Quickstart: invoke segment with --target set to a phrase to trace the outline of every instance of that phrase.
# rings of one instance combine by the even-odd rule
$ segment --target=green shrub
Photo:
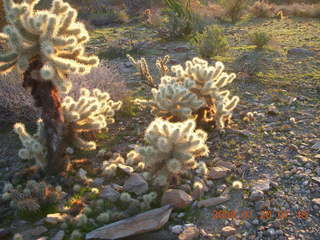
[[[224,35],[223,34],[223,30],[219,27],[215,25],[211,25],[211,26],[206,27],[203,33],[199,33],[197,34],[192,42],[196,47],[200,55],[205,58],[208,58],[216,56],[224,56],[228,48],[228,42]]]
[[[268,34],[264,32],[252,32],[254,33],[250,33],[249,36],[251,43],[255,45],[258,49],[260,49],[267,45],[270,41],[271,40],[271,36]]]
[[[164,26],[159,28],[159,34],[162,38],[171,40],[174,39],[184,39],[188,37],[193,33],[196,32],[196,28],[199,22],[199,18],[192,10],[191,5],[191,0],[187,0],[184,6],[179,0],[165,0],[166,6],[167,4],[167,9],[165,13],[167,17],[167,21]]]
[[[224,8],[224,15],[229,18],[230,18],[233,23],[234,23],[239,20],[240,20],[247,6],[248,0],[226,0],[223,2]]]

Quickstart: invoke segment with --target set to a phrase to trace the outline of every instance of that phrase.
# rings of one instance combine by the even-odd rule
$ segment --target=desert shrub
[[[311,17],[311,18],[315,17],[320,17],[320,4],[313,4],[297,3],[293,3],[295,4],[287,5],[283,5],[279,6],[279,10],[282,10],[285,14],[290,16],[305,17]]]
[[[40,111],[34,105],[32,97],[28,94],[27,90],[22,87],[21,83],[22,79],[16,71],[14,71],[4,75],[0,75],[0,122],[5,123],[11,123],[21,121],[35,121],[40,115]]]
[[[233,23],[234,23],[239,20],[242,16],[247,6],[248,1],[246,0],[226,0],[223,2],[224,10],[224,15],[228,18],[230,18]]]
[[[251,8],[250,7],[250,12],[253,16],[261,18],[265,18],[274,16],[275,5],[271,4],[264,0],[260,0],[260,1],[255,2]]]
[[[158,30],[159,34],[162,38],[170,40],[177,39],[183,39],[189,37],[193,33],[197,31],[197,25],[199,22],[199,18],[193,11],[191,7],[191,1],[187,0],[185,4],[182,3],[178,0],[165,0],[167,6],[167,10],[165,12],[167,19],[166,23]]]
[[[198,33],[195,37],[192,42],[196,47],[200,55],[205,58],[208,58],[216,56],[223,56],[226,52],[228,48],[228,44],[227,40],[223,34],[223,30],[219,27],[215,25],[210,26],[206,27],[203,33]]]
[[[130,95],[130,92],[126,85],[124,80],[114,65],[111,65],[105,62],[101,62],[98,68],[93,68],[89,74],[85,75],[70,75],[70,79],[71,79],[73,83],[73,87],[71,91],[70,91],[68,95],[74,98],[79,98],[80,88],[86,88],[90,90],[97,88],[104,92],[107,91],[110,95],[113,100],[117,101],[122,100]]]
[[[123,4],[126,6],[127,10],[130,15],[137,15],[144,11],[146,9],[150,9],[150,8],[163,6],[165,0],[122,0]]]
[[[251,43],[255,45],[258,49],[260,49],[267,45],[270,41],[271,40],[271,36],[267,33],[265,32],[261,32],[257,31],[259,32],[254,32],[249,34],[249,36]]]

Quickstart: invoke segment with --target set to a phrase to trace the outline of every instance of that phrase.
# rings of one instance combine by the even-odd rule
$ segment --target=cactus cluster
[[[125,160],[119,153],[115,153],[112,158],[107,161],[104,161],[102,165],[102,174],[107,177],[114,177],[116,174],[118,169],[120,169],[127,173],[131,173],[133,172],[133,168],[126,164],[125,165]]]
[[[140,146],[128,153],[127,164],[132,164],[136,165],[140,162],[144,162],[146,169],[151,171],[155,176],[153,180],[155,185],[164,186],[170,183],[171,177],[177,175],[190,169],[193,169],[197,167],[196,157],[201,156],[207,156],[209,151],[207,146],[205,143],[207,136],[206,132],[199,129],[195,130],[196,124],[194,120],[190,119],[183,122],[172,123],[157,117],[148,127],[145,133],[145,140],[148,145],[146,146]]]
[[[3,0],[7,23],[3,30],[4,33],[0,34],[0,39],[8,41],[9,49],[4,54],[0,54],[0,73],[8,72],[15,67],[21,72],[25,72],[34,59],[40,59],[42,64],[40,74],[43,80],[52,81],[57,88],[63,92],[68,92],[72,86],[71,81],[67,79],[67,74],[86,74],[90,72],[91,68],[98,65],[99,61],[97,57],[85,55],[85,50],[84,45],[89,39],[89,35],[85,28],[84,24],[76,21],[77,15],[77,11],[68,4],[60,0],[53,0],[52,7],[48,10],[35,10],[34,8],[39,2],[39,0],[25,0],[20,3],[16,3],[12,0]]]
[[[199,116],[207,121],[214,120],[216,127],[220,129],[224,128],[226,124],[232,118],[232,112],[239,102],[239,97],[236,96],[230,97],[230,91],[223,89],[234,80],[236,76],[234,73],[230,74],[223,72],[225,66],[220,62],[216,62],[215,66],[209,66],[208,62],[199,58],[195,58],[191,61],[187,61],[185,68],[181,65],[172,66],[171,70],[174,76],[166,76],[162,77],[161,82],[158,89],[152,89],[153,96],[153,100],[150,102],[153,107],[153,112],[160,113],[160,116],[166,115],[170,115],[180,120],[184,120],[189,118],[201,108],[210,109],[211,119],[208,118],[207,111],[203,116]]]
[[[46,140],[44,132],[44,125],[41,119],[39,119],[37,123],[37,131],[34,135],[30,135],[26,130],[24,124],[20,123],[16,123],[14,126],[14,130],[19,136],[21,142],[23,146],[24,147],[19,150],[18,154],[21,159],[35,159],[36,165],[43,169],[46,167],[47,163],[46,157],[47,153],[46,148]]]
[[[14,188],[11,184],[7,185],[2,196],[3,200],[10,200],[10,206],[11,206],[19,211],[37,212],[42,208],[51,205],[51,204],[56,205],[61,201],[64,196],[61,187],[54,187],[44,182],[38,182],[31,180],[29,180],[24,187],[20,185]]]
[[[119,110],[122,106],[122,102],[120,101],[115,102],[111,100],[110,96],[107,92],[103,92],[98,89],[94,89],[91,93],[87,88],[82,88],[80,91],[80,97],[76,102],[72,97],[68,96],[63,99],[62,106],[65,122],[73,133],[73,139],[72,143],[79,148],[87,150],[92,150],[96,148],[96,143],[92,141],[86,141],[79,136],[80,132],[97,131],[103,129],[107,129],[107,125],[114,122],[114,118],[115,111]]]

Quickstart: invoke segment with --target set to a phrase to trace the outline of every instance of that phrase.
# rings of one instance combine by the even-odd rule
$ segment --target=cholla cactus
[[[190,119],[183,122],[174,123],[158,118],[150,124],[145,133],[145,141],[149,144],[146,146],[136,148],[135,152],[130,152],[129,156],[131,157],[129,161],[132,163],[139,161],[143,161],[146,168],[151,170],[155,175],[154,183],[163,186],[170,183],[170,177],[177,175],[188,170],[196,167],[197,163],[195,157],[208,155],[209,150],[205,142],[207,138],[207,134],[201,130],[195,130],[196,125],[194,120]]]
[[[170,70],[168,66],[167,65],[168,61],[169,63],[170,57],[169,55],[165,55],[167,56],[162,57],[164,58],[158,57],[156,61],[156,66],[161,76],[162,77],[169,74]]]
[[[14,126],[14,131],[18,134],[24,148],[20,149],[18,153],[19,157],[22,159],[35,159],[36,163],[36,165],[43,169],[44,168],[45,168],[47,164],[46,155],[47,154],[46,149],[46,141],[44,133],[44,127],[43,123],[41,119],[39,119],[37,123],[37,132],[32,136],[26,131],[25,126],[24,124],[20,123],[16,123]]]
[[[239,97],[236,96],[230,97],[230,92],[227,90],[223,90],[223,88],[232,82],[236,76],[234,73],[228,75],[227,73],[223,72],[225,66],[220,62],[216,62],[215,66],[209,66],[207,61],[195,57],[192,61],[187,61],[185,69],[182,65],[177,65],[172,67],[173,77],[164,76],[161,80],[161,84],[158,89],[152,89],[154,98],[151,102],[155,109],[152,111],[162,113],[164,110],[180,120],[184,120],[191,117],[190,110],[194,115],[202,109],[206,110],[201,117],[206,121],[214,120],[217,128],[221,129],[225,127],[225,123],[231,120],[232,112],[239,102]],[[178,89],[182,89],[179,91],[183,92],[184,96],[178,95],[180,97],[171,97]],[[194,104],[190,104],[188,109],[186,106],[186,96],[193,100]],[[182,109],[186,114],[181,114]],[[211,113],[211,119],[208,113]]]
[[[74,138],[71,142],[81,149],[92,150],[96,148],[96,143],[92,141],[85,141],[77,134],[81,132],[94,131],[103,129],[107,129],[107,124],[113,123],[115,121],[113,117],[116,111],[120,109],[122,105],[122,101],[115,102],[111,100],[110,95],[106,92],[102,92],[98,89],[94,89],[91,94],[87,88],[82,88],[80,91],[80,98],[76,101],[70,96],[65,97],[62,103],[62,107],[65,120],[65,122],[70,128],[70,130],[74,132]]]
[[[125,164],[125,159],[119,153],[115,153],[112,158],[107,161],[104,161],[102,165],[102,174],[107,177],[114,177],[116,174],[118,168],[122,169],[126,169],[130,168],[129,172],[133,172],[133,169],[129,166]]]
[[[161,83],[158,89],[154,88],[152,89],[153,99],[150,103],[152,106],[152,113],[158,116],[169,117],[171,114],[179,119],[187,119],[192,117],[192,113],[198,109],[206,103],[203,100],[198,98],[196,94],[195,94],[188,90],[194,85],[193,81],[189,81],[187,80],[181,84],[180,84],[173,78],[169,76],[161,77]]]
[[[24,187],[20,185],[15,188],[12,188],[3,194],[9,194],[11,200],[10,205],[20,211],[35,212],[39,210],[44,206],[48,206],[48,204],[58,204],[64,196],[63,191],[58,191],[52,186],[43,182],[37,182],[30,179]]]
[[[155,87],[156,85],[154,81],[154,79],[151,74],[149,70],[149,68],[145,58],[141,58],[140,60],[136,60],[128,54],[127,53],[127,57],[131,63],[135,66],[138,72],[139,72],[142,79],[143,81],[144,79],[145,83],[152,87]]]
[[[41,58],[42,66],[40,73],[43,80],[52,81],[59,90],[63,92],[68,92],[73,84],[66,78],[66,74],[86,74],[90,72],[91,68],[98,65],[99,61],[97,57],[93,56],[86,56],[84,53],[84,44],[89,40],[89,36],[83,24],[76,21],[77,13],[69,4],[59,0],[54,0],[50,9],[41,11],[33,9],[40,0],[24,0],[21,4],[16,3],[11,0],[3,0],[8,25],[4,27],[4,37],[7,36],[10,49],[7,53],[0,55],[0,72],[10,71],[15,65],[22,73],[28,69],[30,62],[33,58]]]

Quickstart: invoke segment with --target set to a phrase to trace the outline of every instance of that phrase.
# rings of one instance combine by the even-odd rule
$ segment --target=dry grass
[[[252,15],[256,17],[262,18],[273,17],[275,14],[275,10],[276,8],[274,4],[270,4],[270,3],[264,0],[260,0],[260,1],[255,2],[251,8],[249,10]]]
[[[320,3],[316,4],[315,4],[295,3],[294,4],[286,5],[281,5],[277,6],[277,11],[282,11],[285,16],[292,16],[303,17],[316,18],[320,18]]]

